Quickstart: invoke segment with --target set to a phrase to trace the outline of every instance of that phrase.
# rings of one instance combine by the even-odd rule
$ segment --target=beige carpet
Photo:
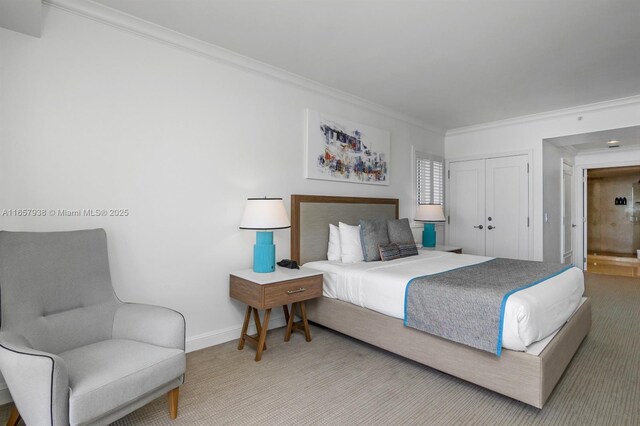
[[[568,424],[576,425],[640,424],[640,279],[588,275],[587,292],[593,299],[593,327],[544,408],[539,410],[320,327],[312,327],[313,341],[307,344],[298,332],[289,343],[282,342],[283,328],[269,333],[268,340],[269,347],[260,363],[253,362],[254,351],[249,347],[237,352],[235,341],[189,354],[186,384],[182,387],[178,420],[171,422],[168,418],[165,398],[161,398],[121,420],[115,425],[203,425],[284,424],[288,425],[321,424],[333,425],[358,424]],[[5,421],[9,409],[0,407],[0,420]]]

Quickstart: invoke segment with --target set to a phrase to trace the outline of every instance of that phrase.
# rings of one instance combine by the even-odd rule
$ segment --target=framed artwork
[[[306,114],[307,125],[306,144],[306,158],[305,177],[309,179],[317,179],[378,185],[389,185],[390,132],[360,124],[341,118],[307,109]]]

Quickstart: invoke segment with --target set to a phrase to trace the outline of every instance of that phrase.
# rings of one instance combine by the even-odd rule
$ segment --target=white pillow
[[[360,235],[360,225],[353,226],[339,222],[339,228],[341,252],[341,259],[343,263],[354,263],[364,261],[364,259]]]
[[[342,252],[340,242],[340,235],[338,226],[331,224],[329,226],[329,237],[327,257],[329,261],[341,261]]]

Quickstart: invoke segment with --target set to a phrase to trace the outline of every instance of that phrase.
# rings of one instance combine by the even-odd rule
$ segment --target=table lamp
[[[435,247],[436,243],[436,231],[434,222],[445,222],[445,218],[441,204],[422,204],[418,205],[414,219],[415,221],[426,222],[431,222],[429,223],[425,223],[423,232],[422,241],[423,247]]]
[[[273,230],[280,229],[290,228],[290,223],[282,198],[248,198],[240,225],[240,229],[251,230],[256,230],[256,242],[253,253],[253,271],[259,273],[266,273],[275,271],[275,246],[273,243]]]

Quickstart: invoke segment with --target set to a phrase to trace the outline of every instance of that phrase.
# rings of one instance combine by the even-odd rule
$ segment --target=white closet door
[[[485,255],[485,160],[450,162],[449,193],[447,202],[449,209],[449,245],[462,247],[465,254]]]
[[[486,159],[486,256],[522,259],[529,259],[529,241],[528,222],[529,202],[528,161],[528,157],[525,155]]]

